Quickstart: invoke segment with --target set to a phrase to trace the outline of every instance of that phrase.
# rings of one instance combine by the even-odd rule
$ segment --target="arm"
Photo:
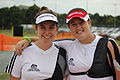
[[[67,80],[68,79],[68,75],[65,75],[64,78],[64,80]]]
[[[38,40],[38,37],[30,37],[31,41],[34,42]]]
[[[111,65],[113,73],[113,78],[116,80],[120,80],[120,75],[119,77],[120,73],[120,47],[117,45],[115,41],[111,40],[112,41],[108,43],[108,47],[110,51],[109,55],[110,53],[112,58],[113,58],[113,63],[111,58],[111,64],[113,65]],[[114,72],[115,70],[115,74]],[[109,58],[109,57],[108,56],[108,58]],[[109,60],[109,62],[110,62],[110,61]]]
[[[113,64],[115,69],[115,73],[116,73],[116,80],[120,80],[120,76],[119,75],[120,75],[120,48],[117,43],[114,41],[113,44],[111,42],[108,42],[108,48],[109,48],[109,50],[110,50],[112,57],[113,60]],[[117,55],[115,56],[115,51],[114,51],[114,48],[117,52],[116,53]],[[110,63],[110,60],[108,56],[109,62]],[[114,44],[116,44],[116,45],[114,45]],[[115,46],[113,47],[113,45]],[[112,67],[111,65],[112,63],[110,65]],[[117,50],[117,49],[119,49]],[[115,43],[114,42],[115,42]]]
[[[16,78],[11,75],[10,76],[10,80],[21,80],[18,78]]]
[[[12,56],[11,57],[11,58],[4,71],[6,72],[4,73],[8,73],[10,76],[9,75],[10,79],[11,80],[20,80],[21,72],[22,65],[23,61],[21,60],[23,60],[22,56],[17,56],[14,52]]]
[[[25,39],[20,41],[16,44],[15,50],[16,48],[16,54],[21,55],[22,54],[22,50],[26,48],[29,44],[29,40]],[[36,37],[30,37],[31,41],[34,42],[38,40],[38,38]]]

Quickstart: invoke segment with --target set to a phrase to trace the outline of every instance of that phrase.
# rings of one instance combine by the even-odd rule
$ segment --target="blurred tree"
[[[29,7],[27,11],[26,12],[25,17],[26,15],[26,24],[32,24],[34,22],[34,18],[39,9],[39,8],[35,3],[33,6]]]
[[[20,25],[22,22],[22,16],[21,11],[18,7],[14,6],[10,8],[10,17],[9,15],[10,19],[10,23],[11,27],[15,25]]]
[[[108,15],[106,21],[106,27],[113,27],[114,23],[114,17],[113,17],[110,15]]]
[[[116,19],[116,23],[117,27],[119,27],[120,29],[120,16],[117,16]]]
[[[9,29],[13,26],[24,24],[30,24],[34,23],[34,18],[39,9],[39,8],[35,3],[34,5],[29,7],[30,8],[21,8],[14,6],[13,6],[9,8],[8,7],[2,8],[0,10],[0,29]],[[116,26],[119,27],[120,27],[120,16],[114,17],[110,15],[108,15],[100,16],[99,13],[95,13],[94,15],[92,14],[90,14],[90,16],[92,20],[92,24],[93,26],[102,27],[100,26],[109,27],[113,27],[114,25],[115,19],[116,17]],[[66,21],[65,23],[66,19],[65,21],[66,14],[65,13],[61,14],[57,13],[57,15],[59,22],[60,27],[66,27]]]
[[[100,18],[99,14],[97,13],[93,15],[92,19],[94,23],[94,26],[98,26],[99,24],[99,22],[98,22]]]
[[[27,9],[20,9],[20,13],[21,17],[20,20],[21,24],[26,24],[26,14],[25,16]]]
[[[60,27],[66,27],[66,20],[65,19],[67,14],[63,13],[65,14],[57,14],[58,19],[59,23],[58,23]]]
[[[0,11],[0,29],[5,29],[10,28],[10,21],[9,16],[10,18],[9,12],[9,8],[5,7],[7,8],[1,8]]]

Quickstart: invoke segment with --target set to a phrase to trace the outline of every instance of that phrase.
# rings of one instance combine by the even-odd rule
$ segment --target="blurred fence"
[[[0,51],[13,50],[16,43],[20,40],[21,40],[21,37],[13,37],[1,34],[0,35]]]

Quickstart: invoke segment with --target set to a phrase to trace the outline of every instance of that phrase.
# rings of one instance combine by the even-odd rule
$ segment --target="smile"
[[[49,39],[53,36],[41,36],[44,37],[45,39]]]

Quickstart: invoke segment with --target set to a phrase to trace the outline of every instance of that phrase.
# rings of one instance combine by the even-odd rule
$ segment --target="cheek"
[[[73,28],[70,28],[71,33],[74,33],[75,32],[75,28],[71,27]]]
[[[58,32],[58,28],[56,29],[55,30],[55,34],[59,33]]]
[[[54,30],[52,33],[53,36],[56,37],[58,32],[59,31]]]
[[[58,31],[55,31],[53,33],[55,37],[57,35]]]
[[[86,28],[85,28],[88,32],[92,29],[90,29],[90,25],[86,25]]]
[[[40,32],[42,31],[36,30],[36,34],[39,36],[44,33]]]

